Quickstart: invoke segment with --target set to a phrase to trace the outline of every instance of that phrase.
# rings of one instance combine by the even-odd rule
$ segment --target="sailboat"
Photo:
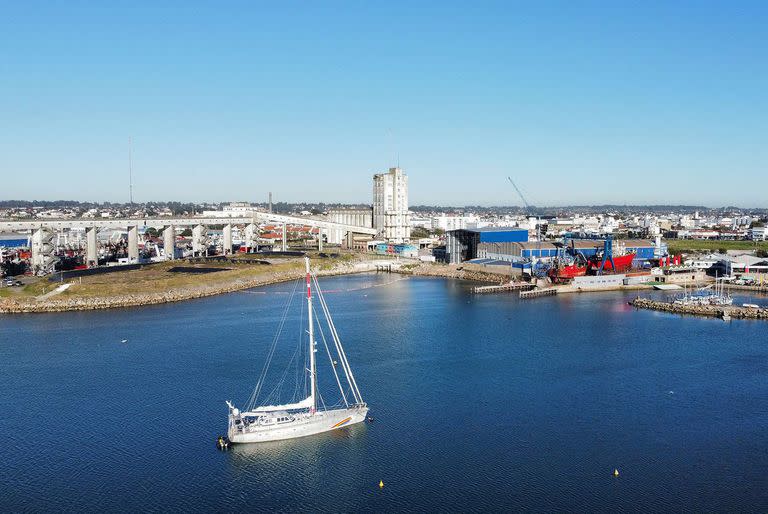
[[[307,396],[291,403],[277,404],[259,404],[259,399],[278,337],[274,341],[260,378],[245,410],[241,411],[228,400],[228,438],[231,443],[254,443],[297,438],[330,431],[364,421],[369,410],[361,395],[316,276],[311,272],[309,258],[305,257],[306,273],[307,339],[309,367],[301,370],[305,380],[305,389],[309,389]],[[336,405],[326,406],[318,391],[317,362],[318,342],[315,337],[316,316],[313,307],[313,284],[319,305],[325,319],[330,342],[326,338],[326,330],[318,323],[322,344],[330,361],[330,365],[340,394],[340,400]]]

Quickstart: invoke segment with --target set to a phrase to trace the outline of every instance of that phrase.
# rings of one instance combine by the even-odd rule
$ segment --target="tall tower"
[[[379,236],[392,243],[404,243],[410,241],[410,222],[408,210],[408,176],[398,167],[390,168],[388,172],[374,175],[373,180],[373,225]]]

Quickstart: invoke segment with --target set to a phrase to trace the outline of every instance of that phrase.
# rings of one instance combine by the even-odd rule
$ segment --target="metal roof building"
[[[628,251],[637,253],[635,260],[645,260],[652,259],[659,256],[654,242],[650,240],[629,239],[627,240],[614,240],[614,249],[616,244],[622,244]],[[573,239],[566,242],[567,251],[572,254],[580,253],[588,258],[594,255],[604,247],[604,239]]]
[[[511,256],[513,247],[516,243],[526,243],[528,239],[528,230],[515,227],[485,227],[478,229],[463,229],[448,231],[446,235],[446,256],[449,263],[458,263],[479,257],[496,259],[498,255]]]

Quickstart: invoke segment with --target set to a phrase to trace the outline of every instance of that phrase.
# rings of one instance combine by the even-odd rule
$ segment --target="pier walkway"
[[[482,286],[473,287],[473,292],[477,294],[491,293],[504,292],[518,290],[529,290],[535,287],[533,284],[525,282],[511,282],[506,284]]]
[[[526,299],[539,297],[546,296],[556,295],[558,292],[558,288],[554,287],[547,288],[534,289],[527,291],[520,291],[519,295],[520,299]]]

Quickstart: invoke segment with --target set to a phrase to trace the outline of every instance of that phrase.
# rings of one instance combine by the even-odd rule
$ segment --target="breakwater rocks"
[[[304,276],[303,270],[298,268],[294,270],[268,273],[249,279],[236,279],[224,284],[203,285],[196,287],[182,288],[174,290],[98,297],[76,297],[66,298],[61,296],[48,299],[18,299],[4,298],[0,299],[0,313],[36,313],[96,310],[151,305],[201,298],[282,282],[295,280]],[[339,263],[328,269],[321,269],[316,272],[318,276],[333,276],[372,271],[376,268],[369,262]]]
[[[421,263],[416,265],[407,265],[403,266],[398,269],[393,268],[393,271],[403,274],[418,276],[428,276],[457,279],[497,284],[509,283],[510,277],[507,275],[478,270],[468,269],[467,267],[425,263]]]
[[[713,317],[727,317],[741,319],[764,319],[768,320],[768,309],[764,308],[759,309],[733,306],[691,305],[678,305],[668,302],[656,301],[639,297],[629,303],[635,307],[674,313]]]

